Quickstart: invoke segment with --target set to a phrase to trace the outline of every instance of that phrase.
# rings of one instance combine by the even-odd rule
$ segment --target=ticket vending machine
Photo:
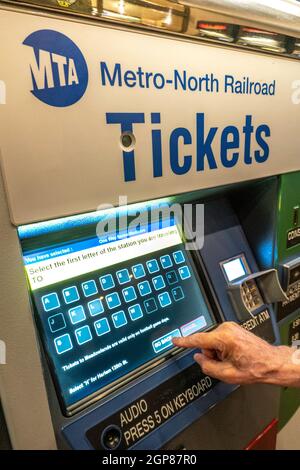
[[[258,252],[273,256],[274,244],[262,246],[245,221],[245,212],[262,216],[254,197],[265,187],[266,200],[277,203],[278,175],[298,169],[299,138],[296,129],[299,112],[290,80],[298,71],[296,59],[289,55],[272,56],[248,49],[231,49],[193,40],[146,30],[142,33],[84,16],[60,16],[45,10],[3,2],[0,12],[0,38],[8,47],[0,52],[3,66],[2,87],[6,92],[1,109],[0,144],[2,173],[0,207],[2,221],[0,243],[2,294],[0,298],[1,339],[6,346],[6,363],[0,366],[0,395],[12,448],[131,449],[250,449],[251,442],[271,428],[275,432],[279,406],[279,388],[268,386],[239,387],[222,383],[204,374],[193,360],[194,351],[174,349],[171,338],[209,330],[226,321],[234,321],[275,345],[280,341],[275,312],[277,303],[287,301],[272,262],[263,268]],[[267,209],[269,233],[273,233],[272,212]],[[201,53],[206,72],[195,59]],[[282,119],[282,112],[289,116],[288,127]],[[282,159],[288,141],[288,158]],[[286,139],[282,141],[283,126]]]
[[[279,325],[282,344],[297,346],[299,338],[299,287],[298,283],[299,259],[299,181],[299,171],[268,180],[246,189],[239,193],[239,200],[234,203],[248,237],[254,248],[260,269],[277,268],[282,286],[287,296],[283,302],[279,302],[276,307],[276,318]],[[282,399],[280,409],[279,429],[283,428],[299,407],[300,394],[297,389],[286,388],[282,389]],[[252,209],[253,205],[250,201],[254,202],[255,211]]]

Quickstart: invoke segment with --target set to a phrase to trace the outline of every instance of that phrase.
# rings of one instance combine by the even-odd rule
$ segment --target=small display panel
[[[172,337],[185,336],[211,327],[215,322],[207,302],[190,254],[185,248],[178,226],[171,217],[149,221],[134,228],[124,225],[122,211],[109,211],[105,216],[108,228],[105,234],[96,235],[97,225],[103,216],[95,214],[21,227],[19,231],[25,267],[31,291],[37,321],[53,376],[64,408],[71,411],[95,395],[110,391],[113,384],[119,384],[132,373],[142,371],[147,366],[168,353],[173,348]],[[110,220],[117,219],[124,229],[116,231],[110,230]]]
[[[228,281],[231,282],[240,278],[246,275],[247,273],[244,263],[241,257],[236,258],[223,263],[222,265],[226,275]]]

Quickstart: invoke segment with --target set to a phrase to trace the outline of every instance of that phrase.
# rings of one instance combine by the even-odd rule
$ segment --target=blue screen
[[[99,234],[97,222],[83,214],[82,218],[76,216],[75,223],[52,222],[35,226],[23,227],[19,230],[26,272],[33,301],[36,321],[63,410],[72,411],[96,395],[107,393],[113,385],[121,385],[123,380],[158,359],[169,354],[173,350],[172,337],[185,336],[211,327],[215,322],[205,297],[194,263],[182,240],[178,226],[171,217],[163,220],[149,222],[133,227],[128,224],[117,231],[111,229],[107,218],[107,232]]]

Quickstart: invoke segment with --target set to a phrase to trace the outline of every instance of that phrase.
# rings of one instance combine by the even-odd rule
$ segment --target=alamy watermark
[[[300,365],[300,340],[296,340],[298,341],[293,341],[292,346],[294,348],[296,348],[292,355],[292,360],[293,364],[298,365]]]
[[[154,232],[156,230],[171,228],[170,231],[177,227],[187,250],[199,250],[203,248],[204,242],[204,204],[185,204],[173,203],[165,201],[142,204],[133,204],[128,206],[128,200],[127,196],[119,196],[119,206],[117,210],[112,204],[102,204],[96,209],[103,211],[103,218],[98,222],[96,230],[97,236],[100,240],[104,237],[110,237],[111,240],[116,239],[128,238],[135,235]]]

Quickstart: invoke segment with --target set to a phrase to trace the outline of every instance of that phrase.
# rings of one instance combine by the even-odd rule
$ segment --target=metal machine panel
[[[83,449],[109,449],[105,444],[105,436],[110,427],[118,431],[119,443],[115,448],[119,449],[158,449],[202,416],[220,400],[229,395],[237,387],[213,381],[203,394],[202,393],[192,401],[185,400],[180,405],[177,397],[187,392],[187,381],[191,375],[190,367],[194,367],[193,354],[188,353],[175,362],[170,363],[145,379],[132,384],[125,393],[120,394],[97,409],[85,414],[63,429],[63,434],[68,443],[72,448]],[[133,405],[138,406],[142,401],[145,405],[140,412],[125,423],[126,412],[130,413],[129,408]],[[180,391],[172,387],[159,389],[173,377],[181,387]],[[194,386],[204,378],[198,368],[198,373],[193,375]],[[149,400],[149,392],[157,397],[157,403],[153,397]],[[152,409],[152,403],[157,404],[156,408]],[[171,410],[171,402],[176,403]],[[153,427],[149,424],[153,422]]]
[[[300,173],[296,172],[288,175],[282,175],[280,178],[280,188],[278,204],[277,247],[277,258],[278,268],[280,271],[285,290],[286,289],[289,300],[278,305],[278,320],[282,320],[300,308],[300,284],[298,280],[298,275],[300,264]]]
[[[278,409],[279,401],[279,392],[278,387],[266,385],[251,385],[241,387],[229,396],[215,408],[211,410],[199,420],[194,423],[187,429],[178,435],[164,446],[164,449],[171,450],[178,450],[182,449],[193,450],[229,450],[233,449],[242,450],[255,437],[262,433],[262,432],[274,418],[274,410]]]
[[[107,27],[85,20],[59,19],[50,14],[31,14],[0,7],[0,40],[8,46],[0,51],[3,74],[0,78],[0,155],[12,222],[17,225],[95,210],[102,203],[118,204],[118,194],[128,194],[126,203],[234,183],[298,169],[299,134],[297,130],[299,110],[298,64],[289,59],[269,57],[250,52],[241,52],[185,41]],[[162,392],[160,417],[165,418],[153,428],[139,435],[139,421],[134,423],[135,429],[125,447],[138,448],[158,448],[165,445],[194,423],[235,388],[199,375],[202,392],[174,414],[163,415],[163,410],[173,408],[167,400],[176,400],[174,393],[184,393],[199,382],[191,383],[195,369],[191,353],[178,354],[100,401],[84,405],[76,415],[68,417],[62,413],[43,350],[39,347],[34,328],[16,231],[11,225],[6,210],[5,193],[0,187],[4,222],[1,245],[5,294],[1,299],[4,338],[12,352],[13,365],[1,370],[1,395],[14,448],[55,447],[54,430],[59,447],[84,448],[103,448],[102,426],[116,419],[115,413],[158,391]],[[245,235],[228,201],[220,198],[207,204],[208,227],[206,243],[200,255],[195,255],[207,280],[207,288],[217,299],[220,319],[237,320],[220,263],[238,255],[245,256],[251,272],[258,272],[258,267]],[[243,326],[273,343],[278,339],[271,305],[262,305],[254,314],[242,320]],[[242,438],[249,440],[250,435],[268,424],[276,415],[275,393],[270,392],[268,406],[261,411],[260,419],[235,441],[224,441],[222,446],[241,447]],[[234,394],[239,405],[235,411],[252,409],[258,395],[254,392],[250,402],[240,406],[245,388]],[[226,428],[230,420],[224,407],[210,414]],[[217,449],[221,439],[212,439],[211,446]],[[32,414],[31,429],[23,433]],[[182,380],[171,387],[179,373]],[[203,425],[199,419],[194,429]],[[210,385],[206,390],[201,380]],[[22,354],[26,345],[27,356]]]
[[[9,437],[5,419],[3,412],[3,410],[0,401],[0,450],[7,450],[11,449],[11,445]]]

